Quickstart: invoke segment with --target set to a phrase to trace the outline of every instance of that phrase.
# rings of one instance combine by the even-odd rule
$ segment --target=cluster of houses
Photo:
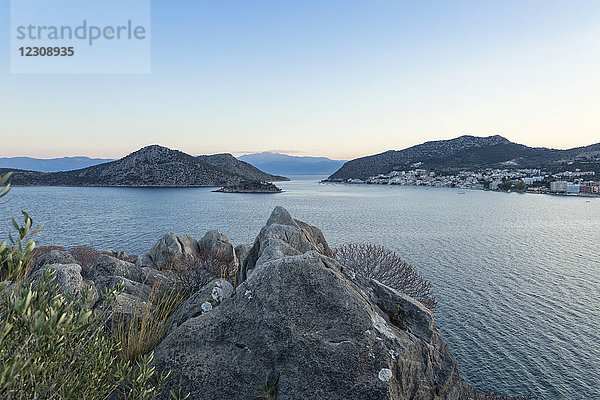
[[[430,170],[416,168],[408,171],[393,171],[388,174],[381,174],[364,180],[356,179],[349,179],[347,183],[364,184],[382,184],[441,187],[456,187],[464,189],[496,190],[507,191],[525,191],[535,193],[548,193],[572,195],[600,195],[600,183],[594,180],[595,171],[568,171],[550,174],[538,169],[488,169],[481,171],[462,171],[452,175],[440,174]]]

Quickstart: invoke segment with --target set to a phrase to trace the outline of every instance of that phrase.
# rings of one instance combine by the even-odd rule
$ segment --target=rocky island
[[[238,184],[250,180],[259,180],[272,182],[290,180],[285,177],[268,174],[243,161],[238,160],[229,154],[221,154],[195,157],[177,150],[173,150],[159,145],[150,145],[130,154],[118,160],[76,170],[50,173],[5,169],[0,169],[0,176],[12,171],[11,182],[12,186],[115,186],[138,187],[215,187]]]
[[[262,181],[254,180],[251,181],[247,181],[237,184],[226,186],[218,190],[215,190],[215,192],[231,193],[255,193],[257,194],[280,193],[284,191],[272,183]]]

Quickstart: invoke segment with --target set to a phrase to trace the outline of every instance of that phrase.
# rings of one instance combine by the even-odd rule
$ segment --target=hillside
[[[419,168],[441,171],[454,171],[485,168],[545,168],[552,172],[578,168],[600,172],[600,144],[565,150],[561,150],[538,147],[530,147],[512,142],[500,135],[486,137],[464,136],[449,140],[431,141],[399,151],[390,150],[376,155],[359,158],[346,163],[327,179],[331,181],[344,181],[348,179],[363,179],[380,174],[386,174],[394,170],[404,170],[416,167],[417,162]]]
[[[42,172],[56,172],[67,171],[84,168],[112,161],[115,161],[112,159],[108,159],[84,157],[67,157],[48,159],[44,159],[28,157],[5,157],[0,159],[0,168],[37,171]]]
[[[221,186],[239,183],[255,177],[241,174],[238,170],[232,171],[215,166],[183,152],[156,145],[145,147],[118,160],[82,169],[64,172],[48,173],[29,171],[14,171],[11,181],[13,185],[75,186],[154,186],[163,187],[208,186]],[[0,169],[0,173],[7,173],[10,169]],[[281,178],[265,174],[275,180]]]
[[[247,177],[251,180],[268,181],[287,181],[290,179],[283,176],[277,176],[264,172],[251,164],[237,159],[230,154],[224,153],[225,154],[205,155],[198,156],[197,158],[209,164],[226,171],[234,173],[241,176]]]
[[[237,158],[246,162],[262,170],[273,174],[290,175],[328,175],[334,172],[342,166],[345,161],[341,160],[334,160],[324,157],[293,156],[271,152],[260,152],[262,153],[247,154]]]

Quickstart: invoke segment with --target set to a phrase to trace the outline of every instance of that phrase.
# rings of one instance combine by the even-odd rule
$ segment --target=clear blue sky
[[[218,0],[206,1],[172,0],[152,3],[152,73],[144,75],[10,75],[10,1],[0,1],[0,130],[0,156],[24,155],[46,157],[69,155],[120,157],[144,145],[157,143],[194,154],[222,152],[240,153],[270,150],[347,159],[428,141],[470,134],[483,136],[498,134],[528,145],[564,148],[600,142],[600,1],[483,1],[291,1]]]

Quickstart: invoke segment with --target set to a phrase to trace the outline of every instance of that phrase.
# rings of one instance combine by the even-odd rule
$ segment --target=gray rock
[[[299,227],[288,211],[282,206],[277,206],[272,212],[268,220],[267,221],[266,226],[269,226],[273,224],[288,225],[292,226]]]
[[[422,339],[430,344],[436,334],[435,321],[431,312],[419,302],[404,294],[375,280],[363,277],[344,267],[344,274],[358,286],[369,298],[374,303],[387,314],[390,319],[394,321],[396,325]]]
[[[162,270],[160,271],[150,267],[142,267],[141,269],[143,277],[143,281],[149,286],[159,284],[161,289],[169,289],[176,285],[180,284],[180,275],[172,271],[166,270]]]
[[[109,326],[115,326],[112,324],[127,324],[133,320],[141,318],[143,314],[147,311],[147,307],[151,307],[147,300],[128,293],[120,293],[117,297],[113,306],[112,312],[112,316],[108,322]]]
[[[107,276],[120,276],[141,283],[144,277],[140,268],[133,263],[127,262],[105,254],[102,254],[97,257],[94,263],[90,269],[90,274],[95,281],[98,277]]]
[[[170,321],[168,331],[171,331],[189,319],[210,311],[227,298],[231,297],[234,291],[233,286],[227,281],[219,279],[215,279],[182,303],[173,314]]]
[[[245,245],[239,245],[235,247],[235,253],[238,265],[240,266],[243,265],[244,260],[251,248],[251,246]]]
[[[157,269],[158,267],[154,261],[150,256],[149,254],[145,254],[137,257],[134,264],[139,267],[147,267]]]
[[[218,254],[222,255],[227,262],[236,262],[235,251],[233,245],[229,242],[228,237],[224,234],[216,230],[212,230],[207,232],[204,236],[198,243],[200,251],[207,251]]]
[[[177,237],[173,232],[169,232],[162,237],[152,248],[150,251],[150,256],[155,263],[158,268],[162,268],[166,262],[175,259],[179,257],[183,254],[182,250],[182,246]]]
[[[95,281],[95,285],[103,294],[105,290],[112,290],[122,286],[123,290],[122,293],[130,295],[133,297],[137,297],[144,301],[148,299],[152,290],[152,286],[148,284],[134,281],[120,276],[100,276]]]
[[[81,265],[73,263],[71,264],[54,264],[44,265],[30,275],[30,280],[35,281],[41,278],[45,271],[49,270],[54,273],[54,283],[57,285],[60,292],[66,294],[75,293],[81,290],[85,287],[83,278],[81,274],[82,270]]]
[[[93,282],[84,280],[81,274],[83,268],[78,264],[71,263],[73,264],[55,264],[43,265],[33,272],[29,277],[30,282],[39,280],[46,271],[52,271],[54,278],[54,284],[56,284],[59,292],[63,294],[75,294],[79,293],[86,296],[85,301],[87,304],[92,305],[99,299],[98,292]]]
[[[332,257],[333,253],[326,240],[322,232],[319,228],[312,226],[304,222],[298,220],[294,220],[298,225],[308,240],[314,247],[320,253],[329,257]]]
[[[245,259],[240,269],[240,274],[238,279],[241,283],[247,278],[254,268],[274,257],[279,257],[283,255],[290,255],[301,254],[312,250],[317,251],[323,254],[332,253],[320,230],[305,223],[300,221],[294,220],[288,212],[282,207],[276,207],[267,222],[266,226],[262,228],[251,249]],[[285,242],[285,246],[278,243],[277,248],[265,253],[265,249],[268,243],[275,241]]]
[[[183,256],[193,257],[198,255],[199,251],[199,246],[198,241],[186,234],[182,236],[178,237],[178,239],[182,248],[182,252]]]
[[[308,399],[390,400],[411,399],[458,399],[462,386],[457,364],[436,328],[433,315],[420,304],[377,282],[362,281],[348,274],[340,264],[317,251],[315,242],[306,238],[298,223],[286,217],[284,210],[278,208],[255,242],[252,271],[232,295],[215,307],[199,298],[185,310],[186,321],[176,326],[155,350],[155,365],[159,371],[171,371],[166,392],[181,387],[190,392],[192,398],[254,399],[258,397],[267,382],[277,386],[277,400]]]
[[[199,253],[199,249],[198,242],[188,235],[186,235],[179,237],[172,232],[169,232],[162,237],[153,247],[148,254],[149,261],[144,255],[136,265],[159,268],[163,268],[165,264],[171,261],[175,261],[183,257],[196,257]]]
[[[112,256],[116,258],[123,259],[128,258],[128,256],[126,252],[122,250],[119,250],[115,251],[111,249],[108,249],[101,253],[106,254]]]
[[[35,259],[30,269],[31,273],[35,271],[40,267],[45,265],[54,264],[62,264],[66,265],[71,264],[80,264],[70,253],[60,250],[52,250],[41,255]]]
[[[112,317],[110,318],[109,325],[120,322],[128,322],[137,317],[140,317],[147,307],[153,306],[148,302],[152,292],[152,286],[145,283],[136,282],[121,276],[101,276],[96,279],[95,284],[99,291],[103,299],[107,290],[111,291],[121,286],[122,290],[116,297],[115,302],[111,311]]]

